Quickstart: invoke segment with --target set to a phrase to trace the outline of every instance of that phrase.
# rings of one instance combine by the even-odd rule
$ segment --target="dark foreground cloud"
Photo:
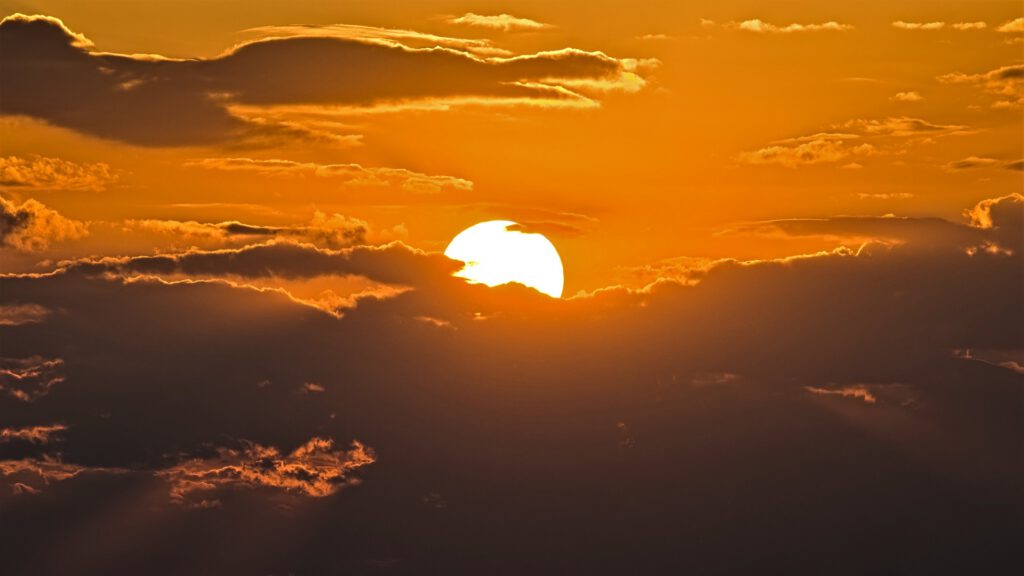
[[[302,138],[351,144],[351,136],[285,122],[269,121],[264,117],[246,120],[230,112],[233,106],[319,105],[370,106],[380,103],[451,98],[530,102],[537,104],[564,102],[591,105],[595,102],[566,86],[585,81],[611,81],[627,73],[634,63],[595,52],[568,49],[511,57],[481,57],[460,49],[442,45],[414,49],[389,36],[387,43],[375,38],[305,30],[301,35],[267,38],[243,44],[216,58],[179,60],[147,55],[124,55],[99,52],[85,37],[72,31],[57,18],[14,14],[0,22],[0,40],[5,48],[0,55],[0,79],[5,87],[0,114],[25,115],[91,135],[142,145],[165,146]]]
[[[245,249],[67,262],[59,273],[3,277],[0,304],[31,302],[60,312],[34,322],[1,327],[5,353],[20,371],[57,357],[63,381],[31,402],[0,394],[0,418],[11,431],[58,424],[65,427],[47,443],[0,443],[0,533],[10,574],[201,573],[718,573],[997,573],[1017,562],[1015,536],[1021,515],[1020,400],[1024,376],[994,351],[1024,350],[1020,323],[1024,277],[1021,239],[1000,235],[1020,225],[1014,196],[972,207],[965,225],[1001,249],[971,251],[958,235],[933,234],[919,243],[913,222],[903,221],[906,241],[774,261],[713,263],[684,282],[664,279],[640,291],[615,288],[560,302],[516,286],[489,289],[452,278],[445,259],[399,245],[332,251],[280,242]],[[244,279],[355,274],[415,287],[387,299],[364,299],[340,317],[297,303],[282,292],[244,287]],[[233,275],[239,282],[159,280],[183,276]]]

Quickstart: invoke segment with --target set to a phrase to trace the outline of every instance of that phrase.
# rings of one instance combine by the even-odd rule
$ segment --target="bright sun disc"
[[[554,298],[561,297],[564,281],[562,262],[553,244],[543,235],[536,233],[526,233],[507,229],[518,224],[511,221],[500,220],[479,223],[466,229],[454,238],[445,251],[445,256],[465,263],[464,269],[454,274],[472,282],[493,286],[515,282],[535,289]]]

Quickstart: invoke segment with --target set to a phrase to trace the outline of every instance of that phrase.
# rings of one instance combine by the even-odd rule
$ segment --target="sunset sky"
[[[1024,13],[1020,0],[545,2],[172,0],[0,1],[0,573],[14,574],[632,573],[752,574],[1004,573],[1021,530],[1024,420]],[[561,257],[565,288],[559,300],[514,283],[491,288],[453,276],[462,266],[442,254],[459,231],[488,220],[508,220],[551,241]]]

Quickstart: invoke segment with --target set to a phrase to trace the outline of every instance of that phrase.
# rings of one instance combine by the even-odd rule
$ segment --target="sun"
[[[553,244],[540,233],[528,233],[508,229],[518,225],[515,221],[495,220],[476,224],[459,233],[450,243],[444,253],[447,257],[465,263],[464,268],[455,274],[472,282],[493,286],[514,282],[522,284],[554,298],[561,298],[564,282],[562,261]]]

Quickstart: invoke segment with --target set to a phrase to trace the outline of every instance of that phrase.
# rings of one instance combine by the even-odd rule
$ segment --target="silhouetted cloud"
[[[327,33],[268,38],[245,43],[214,59],[177,60],[154,56],[133,56],[98,52],[80,35],[73,33],[57,18],[16,14],[3,19],[0,29],[4,50],[0,57],[5,90],[0,113],[26,115],[91,135],[143,145],[164,146],[236,142],[266,142],[268,138],[308,138],[346,143],[352,138],[300,122],[280,120],[251,110],[283,105],[339,105],[367,107],[382,103],[451,98],[542,104],[546,102],[594,106],[595,101],[568,87],[574,82],[613,83],[621,76],[631,87],[642,81],[631,69],[631,61],[571,48],[509,57],[480,57],[458,48],[412,48],[401,44],[401,34],[385,42],[372,38]]]
[[[59,424],[53,424],[14,428],[4,428],[0,429],[0,443],[5,442],[19,441],[28,442],[34,444],[46,444],[50,442],[53,436],[67,430],[66,426]]]
[[[807,553],[787,573],[832,566],[838,553],[855,573],[914,560],[931,568],[993,571],[1012,560],[1019,458],[1021,373],[955,354],[953,350],[1023,350],[1024,336],[1013,319],[1024,314],[1020,195],[978,202],[963,224],[932,219],[821,219],[808,230],[783,222],[791,233],[877,234],[906,240],[770,260],[693,262],[687,279],[662,278],[641,289],[614,287],[559,301],[515,285],[487,288],[450,277],[454,262],[401,245],[333,251],[281,242],[236,249],[65,262],[58,271],[0,276],[0,305],[30,302],[59,312],[40,322],[3,328],[4,354],[18,359],[17,371],[56,357],[65,383],[31,404],[0,396],[0,421],[12,430],[61,423],[60,443],[3,442],[0,449],[0,506],[7,540],[19,543],[4,558],[16,573],[81,573],[80,566],[107,566],[108,553],[162,575],[199,563],[217,572],[361,573],[383,557],[412,572],[486,572],[496,566],[521,573],[556,562],[592,573],[633,568],[639,550],[656,571],[709,573],[724,566],[720,550],[743,550],[725,560],[730,572],[754,573],[779,551],[779,538],[764,538],[766,527]],[[351,273],[414,287],[391,297],[362,299],[342,315],[326,314],[274,290],[253,290],[243,280],[303,277]],[[853,544],[820,527],[852,514],[873,545]],[[98,532],[122,535],[109,548],[52,546]],[[597,521],[599,533],[617,543],[582,559],[576,552],[592,544]],[[236,275],[237,283],[193,280],[210,275]],[[965,250],[973,242],[999,244],[1000,250]],[[307,382],[324,388],[314,394],[298,393]],[[997,365],[1016,360],[1008,354],[990,356]],[[194,278],[174,282],[136,275]]]
[[[30,402],[48,394],[53,387],[64,381],[63,370],[64,361],[59,358],[46,358],[39,356],[20,358],[0,358],[0,391],[20,401]]]
[[[245,487],[249,488],[268,487],[312,497],[323,497],[331,495],[344,486],[356,483],[352,475],[354,471],[375,461],[373,450],[355,440],[349,450],[335,450],[333,441],[325,438],[313,438],[287,455],[274,448],[248,443],[238,450],[221,448],[212,458],[188,460],[156,473],[171,484],[171,498],[176,502],[187,503],[198,498],[200,503],[209,502],[209,494],[225,487]]]

